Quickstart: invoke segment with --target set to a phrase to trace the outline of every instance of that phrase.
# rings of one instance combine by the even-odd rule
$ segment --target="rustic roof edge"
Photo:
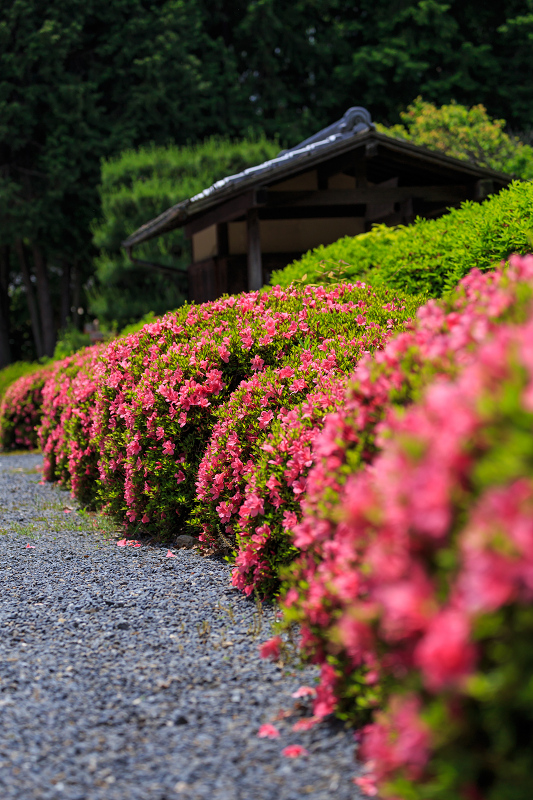
[[[218,181],[208,188],[188,199],[181,201],[140,227],[123,242],[122,246],[128,251],[135,246],[183,225],[192,217],[203,212],[227,199],[264,182],[285,177],[309,167],[322,160],[326,153],[329,157],[341,154],[357,145],[362,145],[371,140],[398,152],[406,152],[427,162],[458,168],[474,177],[491,178],[501,183],[510,183],[512,176],[468,161],[459,159],[401,139],[378,133],[371,121],[368,112],[360,107],[354,107],[348,110],[342,119],[311,137],[290,150],[283,151],[275,158]],[[349,114],[347,127],[340,130]],[[367,117],[362,116],[361,112],[365,112]],[[354,124],[349,127],[350,121]]]

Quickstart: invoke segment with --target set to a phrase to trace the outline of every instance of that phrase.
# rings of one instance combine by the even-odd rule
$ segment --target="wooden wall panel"
[[[330,244],[347,235],[354,236],[364,231],[364,219],[360,217],[333,217],[330,218],[260,220],[261,250],[263,254],[288,252],[303,253],[321,244]],[[247,254],[246,223],[241,222],[228,223],[229,251],[231,255]]]

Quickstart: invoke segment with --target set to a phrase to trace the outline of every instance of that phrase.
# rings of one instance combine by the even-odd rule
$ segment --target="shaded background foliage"
[[[5,0],[0,9],[0,362],[53,354],[58,330],[85,318],[89,289],[95,311],[105,316],[115,306],[121,323],[150,309],[149,300],[165,295],[167,308],[180,301],[180,293],[155,274],[140,273],[117,260],[107,271],[104,265],[110,245],[92,237],[93,220],[101,219],[100,162],[139,147],[194,145],[214,135],[230,140],[277,136],[280,146],[292,145],[340,116],[350,104],[364,104],[384,124],[398,124],[400,112],[418,95],[434,103],[484,104],[490,115],[505,119],[514,131],[527,131],[532,127],[533,103],[529,89],[532,75],[533,0],[512,0],[490,5],[477,0],[442,2],[435,0],[358,1],[338,0],[251,0],[238,4],[222,0],[71,0]],[[174,199],[187,195],[176,176]],[[261,160],[264,153],[247,149],[247,158]],[[117,297],[124,297],[123,309],[117,308]],[[133,301],[145,296],[145,305]]]
[[[184,275],[190,260],[190,245],[182,229],[150,241],[136,250],[137,258],[175,268],[176,276],[133,265],[120,245],[130,233],[174,204],[201,191],[215,181],[273,157],[279,152],[279,145],[262,137],[232,141],[210,136],[201,145],[183,146],[170,145],[158,147],[154,145],[129,150],[117,157],[103,162],[100,188],[101,216],[93,225],[93,241],[99,252],[94,262],[96,282],[89,290],[90,310],[106,324],[122,326],[138,319],[149,309],[157,315],[186,301]]]

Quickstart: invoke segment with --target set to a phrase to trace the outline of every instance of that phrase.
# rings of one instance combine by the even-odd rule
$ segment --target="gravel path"
[[[291,725],[310,711],[290,695],[301,685],[314,683],[314,669],[281,668],[258,658],[257,644],[269,636],[272,610],[260,614],[253,603],[229,588],[229,568],[217,559],[201,557],[196,551],[178,550],[176,558],[165,558],[166,547],[117,548],[114,535],[94,532],[87,516],[77,512],[70,495],[56,487],[39,484],[40,455],[0,455],[0,729],[0,796],[4,800],[173,800],[177,798],[220,800],[299,800],[303,798],[354,800],[361,797],[352,781],[356,771],[353,734],[338,723],[323,723],[307,732],[293,733]],[[293,715],[275,722],[281,733],[280,739],[259,739],[256,734],[261,724],[274,721],[280,710],[291,710]],[[301,743],[310,754],[294,760],[281,755],[282,747]]]

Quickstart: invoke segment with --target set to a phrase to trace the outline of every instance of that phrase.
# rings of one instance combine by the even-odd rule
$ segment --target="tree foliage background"
[[[133,265],[120,245],[125,238],[148,220],[152,219],[174,204],[194,195],[218,180],[276,156],[280,149],[278,144],[263,137],[231,141],[212,136],[199,145],[185,146],[151,146],[126,151],[119,156],[103,162],[100,187],[101,217],[93,225],[93,241],[99,252],[95,260],[95,280],[88,290],[90,311],[101,321],[119,328],[140,318],[148,311],[159,314],[184,302],[187,296],[183,279],[187,267],[191,260],[190,245],[181,228],[150,241],[135,249],[136,258],[169,267],[168,273]]]
[[[400,112],[418,95],[435,104],[485,105],[490,115],[506,120],[516,133],[533,128],[533,96],[530,90],[533,73],[533,0],[504,0],[496,5],[474,0],[356,0],[245,0],[239,4],[225,0],[27,0],[5,0],[0,6],[0,365],[16,358],[52,354],[58,330],[87,306],[86,289],[102,297],[102,261],[91,238],[94,221],[102,218],[99,189],[101,161],[142,146],[194,145],[213,135],[233,139],[262,136],[279,139],[280,146],[292,145],[342,115],[349,105],[364,104],[378,121],[390,125],[400,122]],[[145,293],[146,275],[139,285],[132,273],[129,286]]]

